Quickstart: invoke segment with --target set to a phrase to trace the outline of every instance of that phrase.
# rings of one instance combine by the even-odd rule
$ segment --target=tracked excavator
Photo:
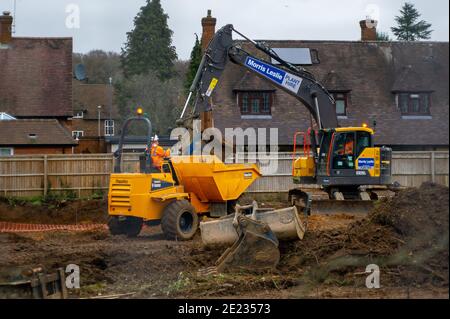
[[[299,102],[299,113],[303,104],[315,120],[316,127],[295,134],[292,171],[293,181],[298,187],[289,191],[290,202],[311,212],[340,211],[349,212],[362,211],[357,206],[361,206],[366,213],[373,201],[393,194],[387,189],[391,184],[391,166],[392,150],[387,147],[374,147],[374,131],[365,124],[359,127],[339,127],[334,98],[312,74],[302,67],[290,63],[280,58],[275,51],[262,42],[255,42],[234,29],[233,25],[226,25],[218,31],[206,50],[191,88],[188,101],[195,95],[195,102],[191,117],[199,117],[202,113],[212,111],[211,97],[214,90],[220,83],[220,78],[228,63],[232,62],[255,74],[264,80],[268,81],[281,90],[296,98]],[[277,62],[277,65],[256,57],[243,49],[240,45],[233,41],[233,33],[240,35],[260,51]],[[297,141],[300,135],[303,139],[303,152],[297,152]],[[187,102],[181,116],[183,120],[188,104]]]
[[[221,76],[229,62],[240,66],[272,84],[279,89],[296,98],[310,113],[317,126],[303,133],[299,132],[294,135],[294,143],[292,174],[294,183],[300,185],[289,191],[289,199],[292,206],[285,212],[260,212],[255,207],[250,215],[245,215],[237,208],[234,219],[226,218],[220,220],[201,223],[202,236],[204,243],[226,242],[232,245],[219,260],[222,268],[226,265],[242,264],[243,257],[253,251],[252,256],[258,255],[250,247],[260,247],[259,251],[274,251],[273,247],[278,247],[277,238],[283,238],[283,229],[274,232],[275,224],[290,224],[291,238],[302,237],[305,231],[304,227],[297,219],[297,207],[305,214],[331,212],[367,212],[374,200],[394,194],[387,189],[391,182],[391,164],[392,150],[387,147],[374,147],[374,130],[364,125],[357,127],[339,127],[334,98],[314,76],[304,68],[290,63],[279,57],[275,51],[262,42],[253,41],[238,31],[231,24],[223,27],[215,35],[205,52],[190,90],[189,95],[178,123],[186,123],[195,118],[203,118],[202,114],[211,112],[212,106],[211,97],[215,89],[220,83]],[[257,49],[278,63],[272,63],[246,52],[237,42],[233,41],[233,32],[245,39]],[[261,253],[260,263],[264,260],[271,260],[270,264],[274,264],[279,256],[272,254],[272,259]],[[303,152],[297,153],[297,138],[303,136]],[[191,114],[186,116],[188,105],[193,105]],[[247,262],[247,266],[255,265],[254,259]],[[266,244],[260,246],[257,239]],[[282,213],[287,213],[287,217],[281,217]]]

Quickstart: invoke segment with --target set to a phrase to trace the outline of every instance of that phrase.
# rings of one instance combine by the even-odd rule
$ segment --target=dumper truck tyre
[[[143,219],[138,217],[128,216],[125,220],[121,222],[124,230],[125,235],[127,235],[127,237],[132,238],[137,237],[141,231],[143,224]]]
[[[129,237],[136,237],[140,233],[143,223],[141,218],[134,217],[128,216],[125,220],[121,220],[116,216],[110,216],[108,223],[108,227],[110,232],[112,236],[121,235],[126,235]]]
[[[198,229],[199,219],[194,207],[186,200],[176,200],[166,206],[164,210],[161,222],[161,226],[164,233],[167,238],[173,240],[179,240],[183,241],[192,239]]]
[[[108,222],[108,227],[111,235],[115,236],[124,234],[123,233],[123,230],[120,224],[120,222],[117,216],[110,216]]]

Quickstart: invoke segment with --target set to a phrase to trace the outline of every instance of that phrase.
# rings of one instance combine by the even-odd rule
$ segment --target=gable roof
[[[29,146],[48,145],[68,145],[66,146],[78,145],[72,137],[70,133],[55,119],[24,119],[20,120],[0,121],[0,145],[5,146],[10,146],[25,145]]]
[[[449,42],[388,42],[356,41],[281,41],[265,41],[270,47],[283,48],[309,48],[317,52],[319,63],[304,67],[320,80],[328,82],[330,90],[343,88],[351,90],[348,101],[347,118],[339,119],[340,126],[360,126],[363,122],[372,125],[376,120],[376,143],[390,145],[438,145],[449,146],[449,89],[448,85],[449,73]],[[242,118],[232,89],[244,76],[246,69],[229,63],[222,76],[222,85],[217,87],[213,97],[213,104],[219,106],[213,109],[215,126],[222,130],[235,127],[273,128],[278,127],[279,145],[291,145],[295,131],[306,131],[310,124],[310,115],[306,108],[294,97],[278,89],[275,93],[271,119],[252,119]],[[415,91],[419,89],[431,91],[431,117],[411,118],[404,118],[396,104],[395,90]],[[257,50],[246,41],[236,41],[244,50],[261,59],[270,61],[269,57]],[[409,65],[411,72],[406,74],[404,70]],[[257,77],[255,81],[268,82]]]
[[[13,38],[9,45],[0,47],[0,112],[5,112],[16,117],[72,117],[71,91],[72,71],[72,38]]]
[[[102,106],[101,111],[101,119],[109,119],[111,114],[111,119],[119,119],[119,114],[117,105],[115,101],[114,91],[110,92],[110,86],[105,84],[84,84],[78,81],[74,81],[73,86],[73,106],[74,112],[83,111],[84,113],[83,118],[85,119],[98,120],[98,106]],[[112,92],[112,108],[110,111],[111,96]]]

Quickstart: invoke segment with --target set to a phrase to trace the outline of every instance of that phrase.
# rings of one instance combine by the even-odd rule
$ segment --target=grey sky
[[[217,27],[232,23],[240,31],[254,39],[277,39],[358,40],[360,36],[358,21],[369,15],[379,19],[379,30],[387,32],[394,23],[394,18],[405,0],[238,0],[162,0],[163,7],[170,17],[169,26],[174,32],[173,40],[180,58],[188,59],[194,40],[194,33],[201,34],[201,18],[205,16],[208,9],[213,9],[213,14],[218,20]],[[119,52],[126,38],[126,32],[132,29],[134,17],[146,0],[17,0],[16,36],[72,36],[74,40],[74,52],[86,52],[93,49],[100,49]],[[449,0],[410,0],[422,14],[422,18],[433,24],[432,41],[449,41]],[[80,9],[80,29],[70,29],[66,27],[66,9],[68,4],[77,4]],[[0,11],[8,10],[12,11],[14,0],[0,0]]]

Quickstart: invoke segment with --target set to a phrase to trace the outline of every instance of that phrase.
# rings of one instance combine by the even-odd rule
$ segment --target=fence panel
[[[113,170],[113,154],[82,154],[80,155],[43,155],[17,156],[0,158],[0,196],[21,197],[40,196],[51,193],[61,193],[72,196],[85,197],[97,192],[104,192],[108,191],[109,176]],[[420,186],[422,182],[431,181],[449,186],[449,151],[442,152],[394,152],[392,164],[393,172],[393,181],[397,181],[403,186]],[[263,176],[259,179],[249,188],[249,192],[285,192],[296,186],[292,181],[291,173],[292,165],[292,153],[276,153],[267,156],[261,162],[255,154],[246,154],[245,159],[260,163]],[[123,171],[131,173],[139,171],[139,154],[124,154],[122,163]],[[244,159],[244,154],[236,154],[236,158],[240,160]]]

